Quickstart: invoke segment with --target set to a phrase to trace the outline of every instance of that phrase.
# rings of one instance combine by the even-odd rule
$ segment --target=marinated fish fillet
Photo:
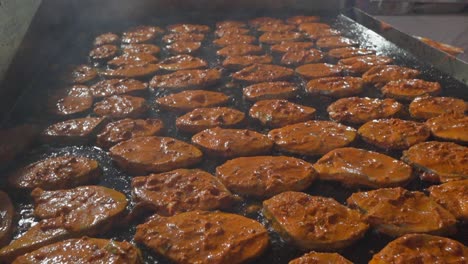
[[[265,251],[269,243],[267,230],[259,223],[251,219],[239,215],[220,212],[192,211],[169,217],[161,217],[156,215],[144,224],[138,225],[135,237],[136,241],[143,244],[174,262],[182,264],[199,263],[211,263],[216,264],[233,263],[231,264],[244,263],[258,257]]]
[[[67,190],[47,191],[40,189],[33,190],[32,195],[35,205],[34,214],[42,220],[27,231],[20,237],[13,241],[7,246],[0,250],[0,259],[8,262],[13,261],[16,257],[38,249],[42,247],[62,240],[84,236],[100,234],[110,229],[122,216],[127,205],[127,200],[124,194],[101,186],[85,186]]]
[[[100,263],[127,264],[137,264],[142,263],[141,251],[133,245],[125,241],[121,242],[112,240],[83,237],[78,239],[71,239],[45,246],[34,251],[21,256],[16,259],[12,264],[44,264],[51,263],[72,264],[79,263],[83,264]]]
[[[350,127],[329,121],[306,121],[308,122],[299,123],[271,130],[268,134],[269,138],[274,141],[275,147],[279,150],[297,154],[314,156],[315,155],[322,155],[336,148],[344,147],[354,141],[357,135],[356,130]]]
[[[198,108],[177,118],[176,121],[176,127],[181,131],[192,133],[197,133],[209,128],[220,127],[224,128],[235,127],[239,125],[245,121],[245,114],[238,110],[232,108],[222,107],[215,107],[211,108]]]
[[[375,119],[388,118],[395,115],[401,111],[403,105],[392,99],[382,99],[363,97],[349,97],[340,99],[331,104],[327,107],[327,111],[331,119],[338,122],[345,122],[357,124],[361,124]]]
[[[416,191],[409,191],[398,187],[396,188],[386,188],[365,192],[354,193],[347,199],[347,203],[352,207],[357,208],[362,211],[370,225],[379,232],[396,237],[412,233],[428,233],[436,235],[441,235],[452,234],[456,232],[456,219],[452,214],[423,193]]]
[[[393,263],[397,264],[418,263],[466,263],[466,259],[468,258],[468,248],[459,242],[448,238],[423,234],[409,234],[396,239],[388,244],[381,251],[374,255],[369,264],[380,264]]]
[[[463,114],[468,111],[468,103],[461,99],[450,97],[436,97],[427,96],[423,97],[417,97],[410,103],[409,107],[409,111],[412,117],[418,119],[427,119],[435,117],[445,113]]]
[[[20,189],[31,190],[37,187],[48,190],[71,188],[94,181],[101,175],[101,170],[99,167],[99,163],[95,160],[79,156],[58,156],[44,159],[28,165],[17,170],[8,176],[8,182],[11,187]]]
[[[445,208],[455,216],[459,220],[464,221],[468,221],[468,179],[464,180],[448,182],[440,185],[434,185],[429,188],[430,196],[434,200]]]
[[[292,242],[301,249],[318,250],[328,250],[345,248],[355,242],[363,236],[368,228],[368,224],[364,221],[362,216],[358,211],[352,210],[342,205],[333,199],[317,196],[313,196],[299,192],[283,192],[263,202],[263,213],[272,223],[273,228],[280,233],[282,237]]]
[[[292,260],[287,264],[352,264],[352,262],[348,260],[339,254],[337,253],[324,253],[314,252],[310,252],[298,258]]]
[[[401,186],[409,182],[412,178],[412,168],[404,162],[397,160],[386,155],[375,152],[354,148],[340,148],[331,151],[318,160],[313,166],[317,172],[320,179],[325,180],[337,181],[346,186],[364,186],[374,188]]]
[[[242,195],[260,198],[266,197],[270,197],[285,191],[301,191],[308,188],[316,177],[316,174],[311,164],[297,158],[282,156],[256,156],[252,157],[242,157],[230,160],[216,168],[216,175],[224,184],[228,189],[235,193]]]
[[[225,158],[229,158],[243,156],[251,156],[268,153],[273,148],[273,142],[265,135],[251,130],[243,129],[228,129],[216,127],[216,128],[207,129],[195,134],[192,138],[193,143],[198,146],[208,155]]]
[[[170,216],[187,211],[200,210],[205,210],[207,211],[219,209],[229,209],[235,201],[234,197],[219,180],[207,172],[197,169],[179,169],[158,174],[152,174],[148,176],[141,176],[133,178],[132,183],[133,197],[137,204],[154,212],[159,215],[166,216]]]
[[[413,146],[406,151],[403,152],[402,160],[418,169],[420,172],[420,179],[437,182],[444,182],[468,178],[468,148],[451,142],[443,142],[431,141],[429,142],[424,142]]]
[[[152,136],[150,137],[140,137],[134,138],[121,142],[109,149],[110,155],[119,167],[132,174],[145,174],[151,172],[163,172],[194,165],[201,161],[203,154],[199,149],[192,145],[176,139],[168,137],[160,137]]]
[[[370,121],[361,126],[358,130],[358,133],[363,140],[380,148],[387,149],[406,149],[416,144],[424,141],[428,139],[430,135],[430,131],[425,124],[421,123],[394,118],[389,119],[379,119]]]
[[[468,116],[461,114],[451,113],[444,114],[431,118],[426,121],[426,125],[430,130],[432,135],[437,138],[444,140],[455,141],[457,142],[468,143]]]

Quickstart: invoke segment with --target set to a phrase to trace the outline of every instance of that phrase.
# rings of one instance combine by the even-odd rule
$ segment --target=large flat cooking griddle
[[[29,35],[25,41],[34,41],[37,37],[37,43],[53,43],[48,52],[48,59],[44,61],[33,61],[28,65],[22,65],[32,77],[22,80],[17,76],[19,69],[17,64],[26,58],[20,54],[4,84],[8,87],[16,87],[21,84],[25,88],[15,106],[11,111],[5,124],[12,125],[26,122],[46,126],[59,120],[46,112],[48,100],[57,89],[68,86],[64,77],[72,66],[87,62],[87,55],[92,46],[92,41],[98,34],[111,31],[119,33],[134,25],[157,25],[163,27],[175,23],[197,23],[210,25],[213,29],[216,21],[231,19],[245,20],[259,16],[269,16],[284,18],[297,14],[312,15],[322,15],[324,21],[331,24],[346,36],[359,42],[362,47],[376,50],[378,54],[392,57],[398,65],[416,68],[422,71],[422,79],[440,82],[443,88],[441,96],[452,96],[468,100],[468,92],[467,81],[468,69],[467,65],[406,35],[356,9],[351,9],[340,14],[328,13],[299,12],[294,9],[284,9],[280,11],[270,10],[266,12],[240,11],[232,13],[214,12],[209,13],[184,11],[164,16],[139,17],[132,20],[109,21],[88,16],[83,17],[77,16],[77,20],[68,25],[61,38],[46,41],[47,33]],[[59,147],[37,144],[31,150],[23,154],[13,163],[7,166],[4,171],[47,157],[68,154],[81,155],[99,160],[104,174],[99,184],[121,191],[130,199],[131,194],[130,185],[132,177],[116,167],[106,152],[92,145]],[[248,200],[231,211],[256,219],[269,228],[271,239],[270,248],[254,263],[284,263],[304,253],[281,239],[271,228],[261,213],[245,214],[245,208],[252,204],[260,205],[261,201]],[[367,263],[373,255],[385,246],[392,238],[369,231],[365,237],[339,253],[356,263]],[[167,92],[151,91],[147,98],[152,107],[149,116],[163,119],[167,128],[166,135],[190,142],[190,135],[180,133],[175,127],[175,114],[159,110],[154,103],[155,98],[165,96]],[[10,192],[16,204],[19,219],[15,237],[21,236],[35,221],[32,214],[33,208],[27,195]],[[338,184],[328,182],[316,181],[306,192],[313,195],[332,197],[343,203],[352,193],[361,190],[345,188]],[[220,84],[209,89],[223,92],[232,97],[228,106],[236,108],[247,113],[252,103],[245,101],[242,97],[241,88],[243,84],[235,83],[227,89],[226,84],[232,82],[228,71]],[[316,107],[318,120],[328,120],[326,108],[335,99],[319,96],[310,96],[302,92],[293,102]],[[136,225],[142,223],[141,219],[107,233],[102,237],[133,241]],[[204,42],[205,46],[197,56],[206,59],[212,67],[220,66],[220,62],[215,53],[216,49],[212,44],[213,34],[209,34]],[[357,139],[352,146],[380,152],[396,158],[401,158],[401,151],[382,151]],[[198,167],[211,173],[225,161],[207,158]],[[142,246],[138,245],[143,250],[145,263],[169,263]],[[459,226],[459,231],[453,238],[465,244],[468,242],[468,229],[466,224]],[[416,178],[407,188],[413,190],[424,190],[428,185]],[[361,96],[380,97],[379,91],[368,86]],[[246,128],[265,133],[269,131],[253,122],[249,122]],[[299,157],[313,163],[320,157]],[[303,88],[305,84],[301,79],[297,78],[292,80]],[[163,51],[158,57],[169,57],[167,51]],[[65,30],[58,23],[55,30]],[[284,154],[273,151],[273,155]],[[275,56],[275,63],[281,59]],[[159,40],[155,44],[163,46]]]

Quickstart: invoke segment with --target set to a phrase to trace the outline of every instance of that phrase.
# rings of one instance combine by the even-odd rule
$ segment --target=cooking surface
[[[48,125],[58,121],[46,112],[49,97],[57,90],[68,86],[63,78],[72,65],[87,63],[87,56],[95,36],[108,31],[120,33],[132,26],[142,24],[164,26],[175,23],[194,23],[207,24],[213,29],[216,21],[228,19],[219,15],[212,15],[201,18],[193,16],[181,17],[155,18],[144,21],[124,21],[118,24],[107,24],[92,26],[92,21],[82,21],[76,25],[73,32],[66,34],[65,39],[57,41],[57,46],[60,50],[49,65],[44,65],[46,74],[42,74],[39,79],[33,80],[31,88],[25,93],[10,119],[12,124],[27,122]],[[440,82],[442,86],[442,96],[454,96],[468,101],[467,87],[430,66],[421,64],[415,57],[394,45],[375,33],[354,22],[345,16],[323,19],[344,33],[343,35],[359,42],[362,47],[376,50],[378,55],[385,55],[395,59],[395,64],[415,68],[422,71],[421,79]],[[130,199],[131,195],[130,184],[132,177],[116,167],[107,153],[96,146],[77,146],[55,147],[44,145],[36,145],[32,150],[24,154],[16,164],[11,164],[11,168],[47,157],[65,154],[83,155],[98,160],[103,168],[103,176],[98,184],[121,191]],[[261,205],[260,201],[246,200],[246,202],[236,207],[232,211],[257,220],[266,226],[270,232],[271,247],[254,263],[284,263],[304,253],[281,239],[272,229],[261,213],[246,213],[246,207],[251,204]],[[353,245],[340,252],[343,256],[356,263],[367,263],[373,255],[385,246],[392,238],[369,231],[365,237]],[[168,94],[161,91],[151,91],[146,99],[151,108],[149,116],[163,119],[167,129],[165,135],[190,142],[190,135],[178,132],[175,125],[176,114],[160,110],[154,103],[155,99]],[[247,114],[252,103],[242,99],[242,88],[244,84],[233,82],[229,76],[231,72],[225,72],[221,83],[209,90],[220,91],[232,97],[227,106],[238,109]],[[322,96],[311,96],[304,93],[305,82],[297,76],[292,80],[302,88],[298,97],[290,101],[317,108],[316,120],[328,120],[326,107],[336,100]],[[335,183],[316,181],[305,192],[309,194],[335,198],[342,204],[354,192],[360,190],[355,188],[345,188]],[[15,238],[28,229],[35,221],[32,215],[33,208],[27,195],[10,193],[16,203],[16,208],[19,215],[18,227]],[[210,44],[214,38],[213,33],[209,33],[200,54],[194,55],[209,61],[209,67],[219,67],[221,62],[216,54],[217,48]],[[142,223],[144,219],[137,219],[130,225],[117,228],[101,237],[132,241],[136,225]],[[380,152],[399,159],[402,151],[385,152],[365,143],[358,139],[352,146]],[[215,168],[225,161],[207,158],[197,167],[214,174]],[[137,245],[142,249],[146,263],[168,263],[167,261],[146,249],[141,245]],[[468,243],[467,224],[459,226],[459,231],[453,238],[465,244]],[[421,190],[429,186],[416,178],[407,188],[413,190]],[[366,87],[365,92],[359,96],[381,97],[380,91],[372,87]],[[269,131],[251,120],[247,123],[246,128],[265,133]],[[247,19],[259,14],[231,14],[229,18]],[[320,157],[299,157],[313,163]],[[270,14],[268,15],[284,18],[294,14],[283,14]],[[158,57],[162,59],[170,56],[164,49]],[[280,57],[273,55],[275,64],[279,63]],[[268,54],[270,49],[264,44],[264,51]],[[159,37],[156,45],[163,47]],[[273,155],[284,154],[273,151]],[[150,81],[150,77],[144,81]],[[255,33],[256,38],[260,35]]]

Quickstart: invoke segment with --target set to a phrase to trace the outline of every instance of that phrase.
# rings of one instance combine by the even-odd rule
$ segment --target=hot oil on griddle
[[[376,50],[378,54],[392,57],[396,64],[416,68],[422,71],[422,79],[441,82],[443,88],[442,95],[468,99],[467,88],[452,78],[427,65],[422,65],[416,58],[369,30],[343,16],[325,20],[341,31],[343,35],[358,41],[362,47]],[[104,174],[98,184],[124,192],[130,200],[131,194],[130,184],[132,177],[116,167],[106,152],[96,147],[86,146],[55,147],[43,145],[24,155],[20,163],[25,164],[43,158],[66,154],[81,155],[99,160]],[[131,22],[126,21],[119,25],[96,27],[94,32],[83,31],[86,25],[77,26],[76,35],[82,38],[69,42],[66,52],[67,56],[56,57],[55,69],[67,68],[69,64],[87,63],[85,59],[95,36],[108,31],[121,32],[134,25],[141,24],[164,26],[175,23],[197,23],[210,25],[213,29],[216,21],[226,19],[220,16],[212,15],[192,20],[183,20],[179,17],[166,19],[160,18],[147,21]],[[58,121],[49,115],[44,115],[44,106],[48,96],[54,92],[53,88],[68,85],[58,80],[64,73],[59,70],[36,81],[36,86],[45,89],[35,89],[25,96],[13,116],[14,122],[42,122],[48,124]],[[247,200],[243,203],[237,206],[232,211],[257,220],[266,226],[270,233],[270,247],[261,258],[257,259],[254,263],[284,263],[304,253],[286,242],[274,232],[261,212],[247,213],[246,209],[250,204],[261,205],[261,201]],[[392,238],[369,231],[367,235],[353,245],[339,252],[354,263],[367,263],[373,255],[386,245]],[[210,89],[222,92],[232,97],[228,106],[236,108],[247,114],[252,103],[243,99],[241,89],[245,84],[232,82],[229,71],[225,71],[221,84],[215,86]],[[155,99],[169,93],[162,91],[151,91],[147,98],[152,107],[149,116],[163,119],[166,126],[166,135],[190,142],[190,135],[178,132],[173,121],[179,115],[159,110],[154,103]],[[301,86],[301,93],[291,101],[317,108],[316,119],[327,121],[328,117],[326,107],[335,100],[324,96],[309,96],[304,93],[305,82],[296,77],[292,81]],[[361,189],[347,189],[336,183],[316,181],[306,192],[313,195],[332,197],[342,203],[353,193]],[[15,236],[17,237],[26,231],[35,222],[30,201],[27,195],[15,196],[17,212],[19,212],[19,223]],[[212,43],[215,34],[207,34],[202,50],[195,55],[209,61],[209,67],[219,67],[221,61],[216,55],[217,48]],[[103,235],[103,237],[132,241],[136,225],[142,221],[127,226],[115,228],[112,232]],[[396,158],[401,158],[401,151],[383,151],[363,142],[358,139],[352,146],[381,152]],[[143,246],[138,245],[142,250],[146,263],[168,263],[168,261],[158,256]],[[224,162],[223,160],[206,159],[198,167],[214,174],[216,167]],[[467,242],[467,227],[463,226],[454,238],[463,243]],[[407,188],[414,190],[422,190],[428,186],[417,178]],[[265,133],[269,130],[250,120],[246,128]],[[365,92],[359,96],[382,97],[374,87],[366,87]],[[229,19],[251,19],[259,14],[230,14]],[[281,14],[265,14],[282,18],[295,15],[289,11]],[[296,156],[310,162],[315,162],[319,157]],[[171,56],[164,48],[158,57],[165,58]],[[280,57],[273,55],[275,64],[279,64]],[[292,155],[273,151],[273,155]],[[264,45],[264,52],[269,53],[268,46]],[[257,38],[260,33],[252,31]],[[160,40],[154,43],[163,46]],[[130,202],[129,211],[134,206]]]

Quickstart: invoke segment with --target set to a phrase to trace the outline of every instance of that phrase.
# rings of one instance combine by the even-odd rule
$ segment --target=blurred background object
[[[35,13],[41,2],[41,0],[0,0],[0,79],[1,81],[10,63],[30,24]]]
[[[426,0],[420,1],[412,0],[408,1],[386,0],[356,0],[354,3],[355,6],[374,16],[378,19],[405,33],[449,45],[459,49],[458,52],[451,54],[468,63],[468,26],[468,0]],[[430,44],[436,44],[435,43],[425,43]],[[459,51],[465,51],[464,53]]]
[[[417,14],[437,14],[458,13],[466,11],[468,5],[468,1],[464,0],[408,0],[404,1],[398,0],[355,0],[355,6],[375,15],[394,15]]]

